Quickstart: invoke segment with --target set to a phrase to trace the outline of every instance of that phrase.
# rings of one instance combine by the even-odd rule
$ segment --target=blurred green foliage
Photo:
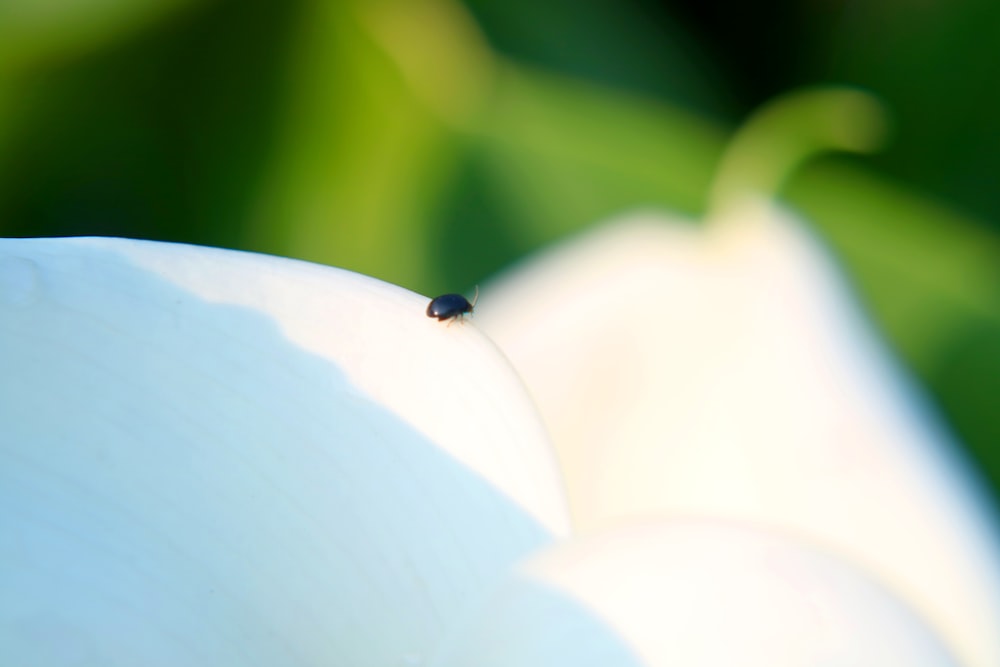
[[[833,81],[864,86],[886,100],[896,120],[896,141],[880,158],[828,158],[805,167],[787,184],[786,195],[831,243],[872,313],[904,360],[924,380],[996,485],[1000,485],[1000,420],[993,405],[1000,395],[1000,204],[994,181],[1000,165],[1000,88],[994,84],[1000,46],[1000,7],[985,0],[901,7],[886,0],[840,6],[785,2],[728,13],[712,3],[592,2],[501,0],[243,0],[0,0],[0,234],[11,236],[102,234],[192,242],[284,254],[355,269],[427,293],[463,289],[544,244],[631,207],[658,206],[697,216],[705,210],[714,172],[731,131],[757,103],[795,87]]]

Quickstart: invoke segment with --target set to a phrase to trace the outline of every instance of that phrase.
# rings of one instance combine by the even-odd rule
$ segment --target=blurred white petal
[[[746,519],[807,535],[867,567],[935,624],[967,664],[988,667],[1000,664],[1000,563],[995,520],[956,450],[903,380],[854,307],[827,257],[789,214],[764,201],[747,201],[707,228],[657,214],[638,215],[604,227],[549,252],[483,291],[476,319],[509,356],[538,401],[565,470],[572,509],[579,527],[588,529],[641,513],[695,514]]]
[[[795,539],[745,527],[707,521],[677,521],[616,528],[568,542],[530,559],[494,595],[433,664],[437,667],[604,667],[672,667],[950,667],[957,664],[929,628],[900,601],[856,569]]]
[[[566,532],[568,521],[550,446],[515,374],[474,326],[448,326],[425,317],[426,298],[357,274],[278,258],[177,245],[108,239],[0,240],[0,635],[0,663],[7,665],[388,665],[425,655],[456,616],[515,561]]]

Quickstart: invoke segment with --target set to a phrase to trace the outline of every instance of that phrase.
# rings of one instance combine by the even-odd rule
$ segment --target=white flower
[[[476,328],[442,325],[424,316],[427,301],[417,295],[356,274],[277,258],[186,246],[110,239],[0,240],[0,663],[7,665],[389,665],[427,655],[468,602],[504,575],[510,564],[568,532],[564,500],[547,441],[514,373]]]
[[[537,400],[561,460],[577,528],[585,532],[640,516],[721,518],[779,531],[836,554],[899,596],[939,632],[965,664],[986,667],[1000,662],[1000,555],[996,523],[957,450],[889,359],[849,299],[828,259],[794,216],[766,200],[746,198],[705,225],[657,214],[639,214],[605,225],[522,266],[483,293],[477,321],[507,353]]]
[[[552,665],[638,667],[642,666],[749,667],[801,666],[844,667],[946,667],[958,664],[920,618],[874,580],[844,561],[795,537],[732,522],[676,519],[617,526],[558,546],[522,564],[461,629],[434,666],[545,667]]]
[[[722,161],[712,195],[713,210],[703,224],[656,212],[622,217],[528,262],[483,292],[478,322],[508,354],[539,404],[561,462],[577,532],[602,534],[640,516],[717,521],[765,534],[736,538],[717,528],[699,534],[668,526],[632,540],[665,555],[670,544],[700,556],[652,559],[581,545],[582,557],[628,572],[636,588],[659,592],[645,616],[676,618],[685,605],[683,575],[663,570],[676,560],[700,586],[710,586],[714,575],[732,584],[733,614],[720,599],[720,642],[736,652],[699,642],[713,636],[658,644],[650,632],[629,633],[642,624],[604,584],[558,573],[550,565],[528,566],[529,579],[564,588],[600,611],[649,664],[734,664],[744,652],[743,664],[946,664],[949,652],[968,667],[1000,666],[1000,543],[997,520],[966,460],[873,334],[826,254],[800,221],[765,194],[777,191],[792,167],[823,148],[864,149],[876,146],[885,123],[876,100],[854,89],[822,89],[792,94],[765,107],[740,130]],[[795,606],[774,602],[774,583],[762,575],[759,553],[783,554],[774,575],[799,592]],[[791,651],[803,637],[828,651]],[[808,621],[809,599],[827,610]],[[543,564],[576,559],[570,548]],[[744,594],[755,589],[758,615]],[[776,631],[795,627],[783,645]],[[718,561],[717,549],[732,551],[728,562]],[[935,634],[948,649],[930,649]],[[743,636],[737,626],[760,631]],[[664,601],[679,593],[684,603]],[[813,572],[799,580],[800,566]]]
[[[665,666],[990,667],[1000,664],[1000,561],[995,530],[971,479],[858,316],[828,262],[794,218],[727,175],[719,214],[705,229],[657,213],[613,223],[538,259],[479,300],[477,321],[495,335],[533,391],[554,439],[554,449],[514,369],[474,324],[450,326],[425,316],[426,298],[357,274],[262,255],[119,239],[0,240],[0,665],[204,665]]]

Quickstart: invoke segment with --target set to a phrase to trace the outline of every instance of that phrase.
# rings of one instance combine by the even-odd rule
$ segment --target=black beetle
[[[471,303],[461,294],[447,294],[436,297],[429,304],[426,313],[428,317],[436,318],[440,321],[459,319],[465,315],[473,312],[478,296],[478,285],[474,297]]]

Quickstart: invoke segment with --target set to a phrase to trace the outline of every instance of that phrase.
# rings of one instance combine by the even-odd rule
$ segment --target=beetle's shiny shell
[[[429,303],[426,316],[436,318],[440,321],[456,318],[473,311],[473,305],[462,294],[446,294],[435,298]]]

